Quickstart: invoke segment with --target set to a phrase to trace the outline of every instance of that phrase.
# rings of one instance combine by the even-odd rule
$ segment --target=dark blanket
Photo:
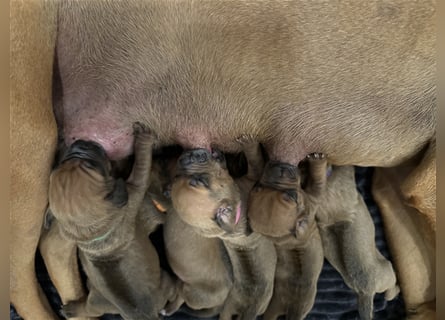
[[[327,319],[346,320],[359,319],[358,313],[356,309],[356,295],[346,286],[341,277],[326,260],[325,262],[318,283],[318,289],[315,304],[312,310],[306,319],[311,320],[322,320]],[[383,232],[383,227],[380,213],[371,195],[371,182],[373,169],[356,167],[356,174],[357,188],[363,196],[374,221],[376,232],[376,243],[379,250],[386,258],[391,259]],[[404,305],[401,296],[392,301],[388,302],[384,300],[383,294],[377,294],[374,300],[375,319],[394,320],[405,318]],[[38,278],[53,308],[58,312],[61,303],[56,291],[51,282],[46,271],[41,257],[37,254],[36,265],[36,269]],[[179,314],[165,319],[178,320],[188,320],[194,318]],[[11,305],[10,312],[10,320],[21,320]],[[100,318],[104,320],[114,320],[123,319],[119,316],[111,315],[107,315]]]

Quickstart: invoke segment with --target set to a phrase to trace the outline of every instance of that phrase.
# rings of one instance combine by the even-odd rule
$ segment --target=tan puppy
[[[255,186],[251,192],[248,213],[250,224],[253,230],[262,234],[275,243],[278,258],[273,297],[264,315],[264,320],[274,320],[283,315],[288,319],[304,319],[313,307],[317,289],[317,283],[324,261],[323,247],[315,220],[315,210],[311,210],[305,193],[299,188],[301,183],[297,168],[287,165],[282,165],[275,163],[268,163],[259,182]],[[317,184],[316,180],[310,179],[307,188],[314,196],[319,194],[324,186]],[[320,168],[312,164],[310,174],[315,175],[319,174]]]
[[[375,246],[374,235],[374,226],[365,203],[356,189],[353,167],[333,167],[331,176],[327,179],[326,174],[327,161],[319,155],[311,155],[308,175],[304,192],[301,185],[298,167],[277,163],[269,163],[257,187],[252,190],[249,212],[249,217],[253,230],[259,229],[270,236],[282,236],[285,231],[290,230],[297,235],[306,232],[317,224],[323,244],[324,254],[327,259],[340,273],[348,286],[358,294],[358,310],[362,319],[372,319],[373,313],[373,298],[376,293],[385,292],[385,299],[392,300],[399,292],[394,271],[390,262],[385,259],[378,251]]]
[[[150,218],[145,210],[140,211],[149,182],[153,136],[139,124],[135,124],[135,160],[131,174],[126,182],[121,179],[115,179],[110,176],[111,164],[100,145],[80,140],[73,144],[62,158],[60,165],[51,173],[49,196],[51,212],[57,220],[63,236],[76,242],[83,267],[88,277],[89,294],[86,300],[74,301],[64,305],[62,310],[66,317],[87,316],[99,316],[105,313],[119,313],[126,319],[159,319],[158,315],[169,298],[173,299],[175,293],[170,279],[160,268],[157,253],[147,238],[148,232],[153,231],[153,224],[146,220]],[[148,225],[152,230],[147,230]]]
[[[172,207],[170,194],[171,184],[175,171],[176,164],[179,154],[167,154],[163,153],[160,159],[156,159],[154,163],[155,170],[152,174],[152,182],[149,189],[149,194],[161,204],[166,212],[163,228],[164,248],[169,265],[177,278],[177,299],[169,303],[165,308],[165,315],[171,315],[182,306],[181,311],[199,317],[207,317],[216,316],[221,311],[223,304],[232,285],[231,272],[225,256],[223,245],[220,239],[203,237],[190,226],[180,219]]]
[[[211,151],[200,149],[185,151],[178,160],[175,180],[172,185],[172,197],[173,205],[181,219],[195,228],[201,234],[206,237],[222,239],[231,263],[233,274],[233,284],[220,315],[220,319],[231,319],[236,315],[241,319],[254,319],[265,311],[273,292],[273,283],[276,261],[276,254],[273,244],[259,234],[251,232],[247,223],[246,206],[248,192],[261,171],[262,165],[261,151],[258,143],[244,146],[249,169],[247,175],[235,182],[228,173],[224,156],[221,152],[215,150]]]
[[[211,238],[203,237],[197,230],[180,219],[175,211],[172,209],[168,211],[163,229],[165,250],[169,265],[177,277],[178,299],[173,303],[166,306],[166,315],[171,315],[180,308],[183,303],[186,303],[180,310],[184,312],[197,317],[210,317],[218,315],[221,311],[232,286],[232,280],[231,271],[222,241],[217,238]]]

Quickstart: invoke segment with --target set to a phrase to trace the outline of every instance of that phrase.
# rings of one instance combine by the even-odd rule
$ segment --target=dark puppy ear
[[[49,207],[48,207],[45,213],[43,224],[44,229],[48,230],[49,229],[50,229],[52,223],[55,219],[55,218],[52,213]]]
[[[128,201],[128,194],[125,181],[121,178],[119,178],[115,180],[115,185],[114,183],[113,189],[105,198],[105,200],[111,201],[116,207],[120,208],[126,205]]]

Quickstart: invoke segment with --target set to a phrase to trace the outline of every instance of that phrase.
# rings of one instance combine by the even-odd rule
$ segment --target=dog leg
[[[56,220],[54,220],[49,230],[43,232],[39,244],[39,248],[50,277],[61,299],[63,304],[65,304],[69,301],[75,301],[86,297],[86,293],[82,285],[77,258],[77,247],[75,243],[67,240],[60,235],[59,226]],[[77,320],[81,320],[81,318],[76,318]]]
[[[361,320],[371,320],[373,317],[373,304],[374,294],[365,294],[359,293],[357,296],[358,309],[360,317]]]
[[[139,209],[149,185],[152,160],[152,148],[154,141],[154,136],[147,127],[138,122],[133,125],[133,127],[135,138],[134,147],[135,158],[131,174],[127,181],[127,185],[129,189],[133,189],[129,193],[129,204],[138,207]],[[133,211],[137,214],[138,210]]]
[[[250,137],[246,136],[242,136],[236,139],[241,145],[247,161],[248,169],[246,177],[253,181],[256,181],[260,179],[264,166],[265,165],[260,145],[257,141],[252,141]]]
[[[408,205],[417,209],[422,215],[430,227],[433,234],[435,234],[436,230],[436,150],[436,141],[434,138],[430,143],[420,162],[401,184],[400,188],[405,198]]]
[[[434,237],[428,223],[416,209],[406,205],[399,187],[403,178],[408,170],[400,166],[395,168],[376,168],[374,173],[372,191],[375,199],[380,209],[384,223],[385,233],[392,255],[398,278],[408,315],[418,319],[435,319],[435,309],[429,307],[428,302],[435,300],[435,262],[435,254]]]
[[[111,304],[94,288],[90,288],[90,291],[88,297],[74,301],[71,301],[63,305],[61,311],[62,314],[65,318],[70,319],[82,317],[99,317],[106,313],[118,314],[120,311]]]
[[[309,162],[309,174],[310,178],[309,180],[308,191],[313,195],[317,195],[321,193],[326,187],[327,179],[327,160],[325,154],[321,153],[312,153],[306,156]]]
[[[20,315],[26,319],[48,320],[57,318],[51,310],[46,298],[37,281],[35,273],[35,257],[45,210],[48,202],[47,192],[52,161],[54,156],[57,138],[57,130],[52,108],[51,98],[52,72],[56,33],[57,1],[12,1],[10,10],[11,24],[11,52],[10,128],[11,184],[10,221],[11,225],[10,254],[10,300]]]

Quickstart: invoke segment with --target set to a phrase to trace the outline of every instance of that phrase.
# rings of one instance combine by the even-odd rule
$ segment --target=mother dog
[[[50,97],[52,50],[56,47],[63,95],[55,110],[67,145],[78,139],[94,140],[102,145],[111,158],[120,159],[131,153],[131,123],[137,120],[146,123],[158,133],[162,144],[177,143],[189,148],[207,148],[213,146],[229,152],[237,149],[236,137],[247,134],[262,142],[273,160],[295,164],[312,152],[325,152],[334,165],[396,166],[421,151],[435,135],[435,60],[434,1],[375,0],[371,1],[201,1],[117,1],[59,2],[56,9],[51,2],[26,4],[15,0],[11,3],[12,27],[12,87],[11,126],[12,188],[11,301],[25,318],[54,319],[40,296],[33,269],[33,259],[45,206],[48,176],[56,139],[54,120],[51,114]]]

